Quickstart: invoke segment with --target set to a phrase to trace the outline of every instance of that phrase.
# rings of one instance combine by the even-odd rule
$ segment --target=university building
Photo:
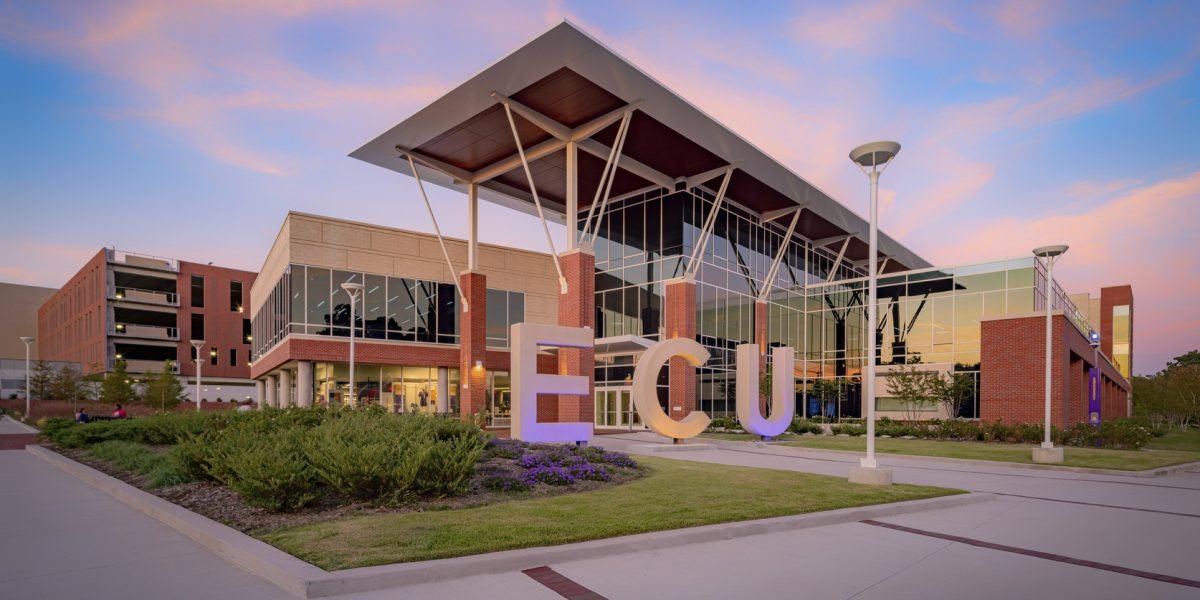
[[[205,402],[255,400],[255,388],[250,378],[250,316],[247,311],[250,290],[256,280],[256,273],[108,248],[99,251],[37,310],[38,359],[50,361],[67,361],[81,364],[84,374],[111,372],[119,360],[135,378],[167,368],[179,376],[189,398],[194,401],[196,368],[194,340],[202,340],[201,397]]]
[[[339,404],[351,396],[398,411],[454,412],[465,416],[487,409],[495,426],[506,426],[508,383],[507,327],[520,321],[592,328],[595,347],[543,352],[541,368],[590,378],[591,395],[539,398],[540,421],[590,421],[603,428],[640,425],[630,398],[631,373],[642,351],[658,340],[682,337],[698,340],[712,356],[698,369],[677,358],[660,372],[659,400],[673,417],[701,408],[716,416],[735,412],[734,348],[755,343],[765,360],[774,345],[795,347],[797,414],[859,417],[865,360],[879,364],[880,415],[904,415],[886,394],[888,373],[903,364],[970,377],[973,395],[956,417],[1039,422],[1042,416],[1046,304],[1053,314],[1054,422],[1059,424],[1127,416],[1132,355],[1132,290],[1127,286],[1104,288],[1096,301],[1049,286],[1042,265],[1023,248],[1013,248],[1013,258],[980,265],[936,267],[897,241],[880,234],[877,331],[866,332],[867,222],[569,23],[563,23],[496,63],[352,153],[359,160],[465,194],[457,216],[469,225],[467,241],[295,213],[288,215],[251,294],[253,322],[252,374],[269,405]],[[567,239],[547,237],[544,255],[478,243],[478,201],[485,200],[567,226]],[[347,359],[351,326],[357,339],[355,381],[350,381]],[[352,318],[345,282],[365,286]],[[879,341],[876,357],[865,356],[867,334]],[[935,406],[924,417],[949,416]]]

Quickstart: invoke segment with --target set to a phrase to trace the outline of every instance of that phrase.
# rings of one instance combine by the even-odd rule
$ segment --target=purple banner
[[[1100,393],[1100,373],[1098,368],[1091,368],[1089,371],[1089,422],[1093,425],[1099,425],[1100,421],[1101,406]]]

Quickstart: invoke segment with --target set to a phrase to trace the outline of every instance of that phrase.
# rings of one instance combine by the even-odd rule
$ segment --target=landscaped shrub
[[[936,439],[953,440],[977,440],[982,439],[983,434],[979,424],[973,421],[958,419],[951,419],[949,420],[940,420],[933,424],[929,433],[929,437]]]
[[[810,433],[819,435],[823,433],[823,430],[820,424],[803,418],[795,418],[789,426],[789,431],[796,434]]]
[[[483,453],[481,458],[486,459],[497,458],[514,459],[519,457],[525,452],[526,443],[519,440],[492,438],[487,440]]]
[[[304,438],[303,451],[317,479],[343,496],[360,499],[380,499],[386,503],[397,502],[410,491],[421,467],[428,457],[433,444],[433,440],[425,436],[393,437],[391,428],[382,419],[363,414],[329,420],[307,431]],[[300,431],[300,426],[289,429]]]
[[[730,416],[712,418],[707,430],[718,431],[741,431],[744,429],[736,417]]]
[[[842,424],[836,424],[831,426],[831,430],[834,435],[844,434],[852,436],[861,436],[866,434],[866,426],[858,423],[844,423]]]
[[[460,433],[457,437],[446,440],[438,440],[430,445],[428,456],[424,461],[417,476],[417,486],[419,491],[439,495],[454,495],[467,491],[468,482],[475,465],[483,451],[484,441],[477,430],[473,433]]]
[[[179,470],[174,463],[163,454],[155,451],[144,444],[117,440],[113,440],[98,444],[90,448],[88,454],[109,462],[118,468],[146,476],[148,487],[153,488],[180,484],[190,480],[186,473]]]
[[[293,428],[249,436],[238,432],[218,436],[211,448],[209,473],[213,478],[238,493],[247,503],[272,511],[290,511],[303,508],[319,497],[317,478],[303,450],[305,431],[298,428]]]
[[[569,465],[567,468],[568,473],[574,478],[578,480],[609,481],[612,475],[603,466],[597,465],[587,462],[578,462]]]

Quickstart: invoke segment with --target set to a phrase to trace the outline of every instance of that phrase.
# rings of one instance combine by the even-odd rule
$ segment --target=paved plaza
[[[896,482],[946,486],[998,494],[995,501],[883,519],[876,523],[852,523],[604,558],[550,564],[540,572],[477,576],[341,598],[638,598],[729,598],[733,597],[841,599],[856,598],[1197,598],[1196,556],[1200,555],[1200,472],[1190,471],[1154,478],[1120,477],[950,463],[886,456],[880,462],[895,471]],[[294,598],[281,589],[220,558],[180,534],[22,450],[0,450],[0,556],[0,598],[36,598]],[[711,450],[666,454],[671,458],[846,476],[854,456],[725,442]],[[606,447],[636,451],[635,445],[664,441],[651,434],[629,434],[600,439]]]

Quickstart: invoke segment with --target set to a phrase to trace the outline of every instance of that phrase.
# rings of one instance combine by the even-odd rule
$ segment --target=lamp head
[[[31,343],[31,342],[35,341],[36,338],[31,336],[21,336],[20,339],[23,342],[27,344]]]
[[[202,346],[206,345],[204,340],[190,340],[191,345],[197,349],[198,351]]]
[[[849,156],[852,161],[864,167],[884,166],[897,155],[901,147],[899,143],[892,141],[877,141],[858,146],[851,151]]]
[[[354,295],[363,290],[364,287],[363,284],[352,282],[347,282],[341,284],[342,289],[348,293]]]
[[[1067,245],[1052,245],[1048,246],[1044,246],[1033,249],[1033,254],[1040,258],[1052,258],[1060,256],[1068,250],[1069,246]]]

